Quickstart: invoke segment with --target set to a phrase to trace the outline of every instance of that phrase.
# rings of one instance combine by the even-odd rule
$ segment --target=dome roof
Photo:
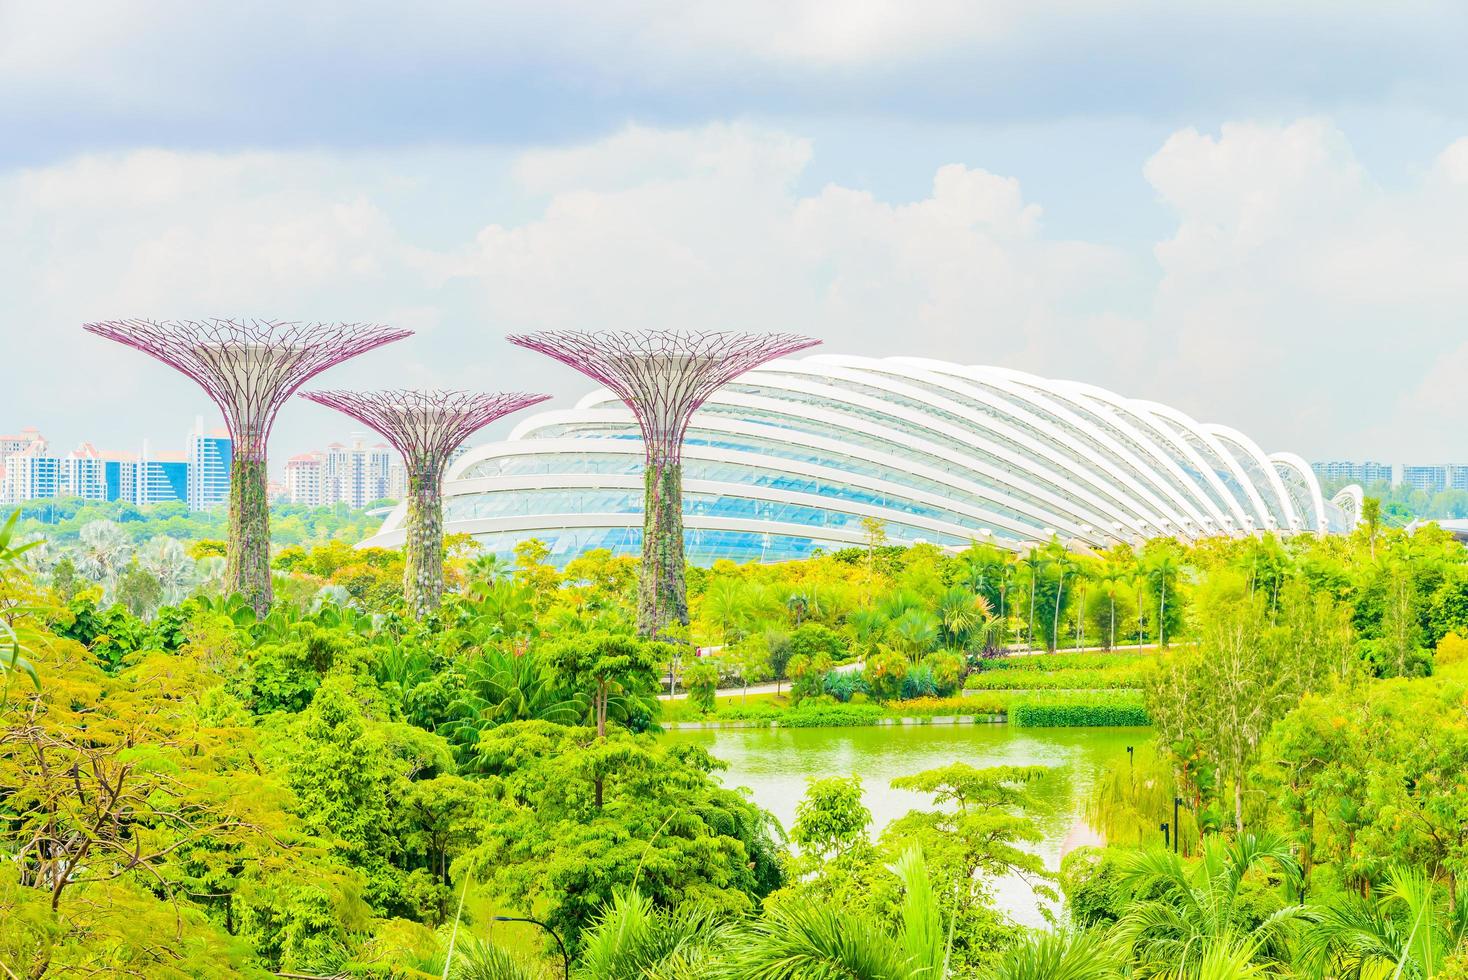
[[[686,542],[689,560],[781,560],[865,542],[864,519],[878,519],[892,543],[930,542],[955,549],[979,540],[1014,549],[1055,536],[1077,547],[1094,548],[1166,535],[1188,540],[1217,535],[1348,531],[1353,509],[1324,501],[1315,475],[1300,457],[1287,453],[1266,454],[1247,436],[1227,426],[1198,422],[1174,409],[1077,382],[1049,380],[1012,370],[920,359],[821,355],[775,361],[745,373],[716,392],[692,419],[683,452]],[[507,553],[519,539],[540,537],[560,562],[594,546],[635,554],[640,550],[643,450],[635,419],[611,391],[596,390],[569,409],[541,412],[521,422],[508,440],[470,450],[451,468],[445,487],[445,532],[474,534],[491,551]],[[402,540],[400,508],[369,543],[389,546]]]

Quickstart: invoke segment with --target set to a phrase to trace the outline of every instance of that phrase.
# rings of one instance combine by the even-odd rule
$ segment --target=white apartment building
[[[286,462],[284,478],[284,497],[287,502],[317,507],[324,503],[324,478],[325,454],[318,451],[305,453],[290,457]]]
[[[325,500],[326,504],[345,503],[354,508],[364,507],[367,503],[390,497],[389,472],[396,453],[386,444],[368,445],[360,438],[355,438],[351,447],[333,443],[327,448],[323,473]]]

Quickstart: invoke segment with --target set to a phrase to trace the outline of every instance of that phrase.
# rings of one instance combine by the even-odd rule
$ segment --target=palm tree
[[[1389,885],[1374,902],[1350,894],[1317,911],[1318,919],[1305,930],[1301,945],[1301,962],[1309,969],[1330,976],[1432,977],[1442,969],[1446,958],[1468,939],[1468,903],[1453,903],[1447,893],[1420,869],[1394,866],[1388,872]]]
[[[1036,586],[1039,574],[1049,563],[1049,558],[1040,552],[1038,545],[1031,544],[1029,552],[1016,560],[1016,564],[1023,567],[1027,573],[1029,581],[1029,622],[1027,638],[1028,645],[1033,649],[1034,643],[1035,620]]]
[[[835,905],[819,902],[777,901],[768,905],[763,916],[745,928],[734,942],[735,953],[727,960],[724,975],[749,980],[837,980],[945,980],[952,932],[945,924],[920,848],[910,846],[890,869],[904,887],[900,926],[895,934],[878,922]]]
[[[1109,637],[1107,643],[1108,650],[1116,647],[1116,597],[1126,577],[1125,571],[1115,564],[1109,562],[1102,567],[1097,575],[1097,583],[1108,602]]]
[[[1229,842],[1217,836],[1205,841],[1200,859],[1189,864],[1170,851],[1151,850],[1134,855],[1121,869],[1119,883],[1134,898],[1113,933],[1133,959],[1135,977],[1194,978],[1205,976],[1204,963],[1269,964],[1284,961],[1287,932],[1291,924],[1311,917],[1302,905],[1287,905],[1257,921],[1242,894],[1244,879],[1252,871],[1271,865],[1291,887],[1298,887],[1301,871],[1284,837],[1244,834]],[[1249,976],[1224,972],[1215,976]]]
[[[733,925],[713,911],[690,903],[670,912],[655,909],[652,900],[635,891],[619,890],[584,936],[583,950],[578,963],[578,973],[601,980],[640,980],[708,976],[725,950],[733,934]]]
[[[157,579],[162,587],[164,603],[176,603],[186,596],[192,583],[195,570],[195,561],[190,558],[184,545],[176,539],[164,536],[157,536],[148,541],[138,554],[138,565]]]
[[[1062,551],[1060,555],[1052,561],[1059,569],[1054,614],[1052,624],[1052,641],[1050,646],[1051,650],[1058,650],[1058,632],[1065,579],[1067,574],[1079,572],[1079,566],[1071,555]]]
[[[468,592],[476,598],[482,599],[491,587],[501,582],[508,581],[512,575],[511,563],[496,554],[484,554],[470,561],[465,568],[465,576]]]
[[[448,707],[452,719],[444,733],[471,752],[484,730],[513,721],[539,720],[574,726],[585,715],[586,704],[576,697],[565,697],[553,682],[547,669],[531,655],[509,655],[496,651],[490,651],[468,663],[464,670],[463,693]]]
[[[100,583],[109,594],[118,576],[127,565],[131,554],[131,543],[125,531],[117,523],[103,519],[90,522],[79,529],[80,549],[77,560],[78,569],[84,576]]]
[[[750,596],[744,582],[729,578],[720,578],[711,582],[705,592],[701,609],[704,619],[718,627],[721,640],[726,645],[736,644],[743,634],[743,628],[750,612]]]
[[[984,597],[961,586],[953,586],[944,592],[938,599],[936,611],[944,629],[954,646],[963,646],[966,639],[976,628],[993,620],[987,601]]]
[[[1026,940],[1011,947],[994,967],[984,975],[986,980],[1121,980],[1120,957],[1099,931],[1059,930],[1033,933]]]
[[[1166,648],[1166,609],[1168,582],[1176,577],[1181,566],[1180,558],[1171,547],[1161,547],[1146,560],[1146,576],[1157,585],[1159,592],[1159,606],[1158,629],[1159,646]]]
[[[940,621],[932,613],[920,608],[910,608],[890,623],[890,628],[896,643],[907,655],[909,659],[916,660],[932,649],[937,640]]]

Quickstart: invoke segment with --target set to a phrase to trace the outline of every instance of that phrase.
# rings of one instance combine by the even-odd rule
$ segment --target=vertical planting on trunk
[[[269,611],[272,600],[272,591],[269,544],[270,540],[266,461],[235,453],[232,462],[229,508],[229,536],[226,553],[225,587],[228,591],[241,595],[260,617]]]
[[[665,462],[648,464],[645,471],[644,524],[641,574],[639,580],[637,625],[640,636],[658,637],[670,623],[688,624],[682,510],[681,462]]]
[[[404,587],[406,604],[414,616],[421,617],[435,610],[440,603],[444,586],[443,563],[442,501],[440,488],[441,468],[430,472],[415,471],[409,478],[406,521]]]

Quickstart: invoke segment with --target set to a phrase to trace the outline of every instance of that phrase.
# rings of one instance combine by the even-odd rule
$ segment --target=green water
[[[1045,765],[1053,771],[1032,788],[1036,806],[1030,811],[1045,837],[1033,848],[1055,870],[1063,853],[1093,839],[1082,818],[1084,801],[1101,768],[1123,756],[1127,745],[1139,745],[1151,735],[1148,729],[1116,728],[1025,729],[999,724],[806,729],[737,729],[672,732],[663,737],[698,744],[730,766],[721,776],[728,787],[746,787],[753,801],[773,813],[786,829],[791,825],[796,807],[810,778],[857,775],[862,778],[866,805],[872,811],[875,835],[890,821],[930,802],[923,795],[890,788],[892,778],[959,761],[978,767],[1001,765]],[[1024,882],[1012,878],[993,882],[996,902],[1017,921],[1030,925],[1043,925],[1037,898]]]

